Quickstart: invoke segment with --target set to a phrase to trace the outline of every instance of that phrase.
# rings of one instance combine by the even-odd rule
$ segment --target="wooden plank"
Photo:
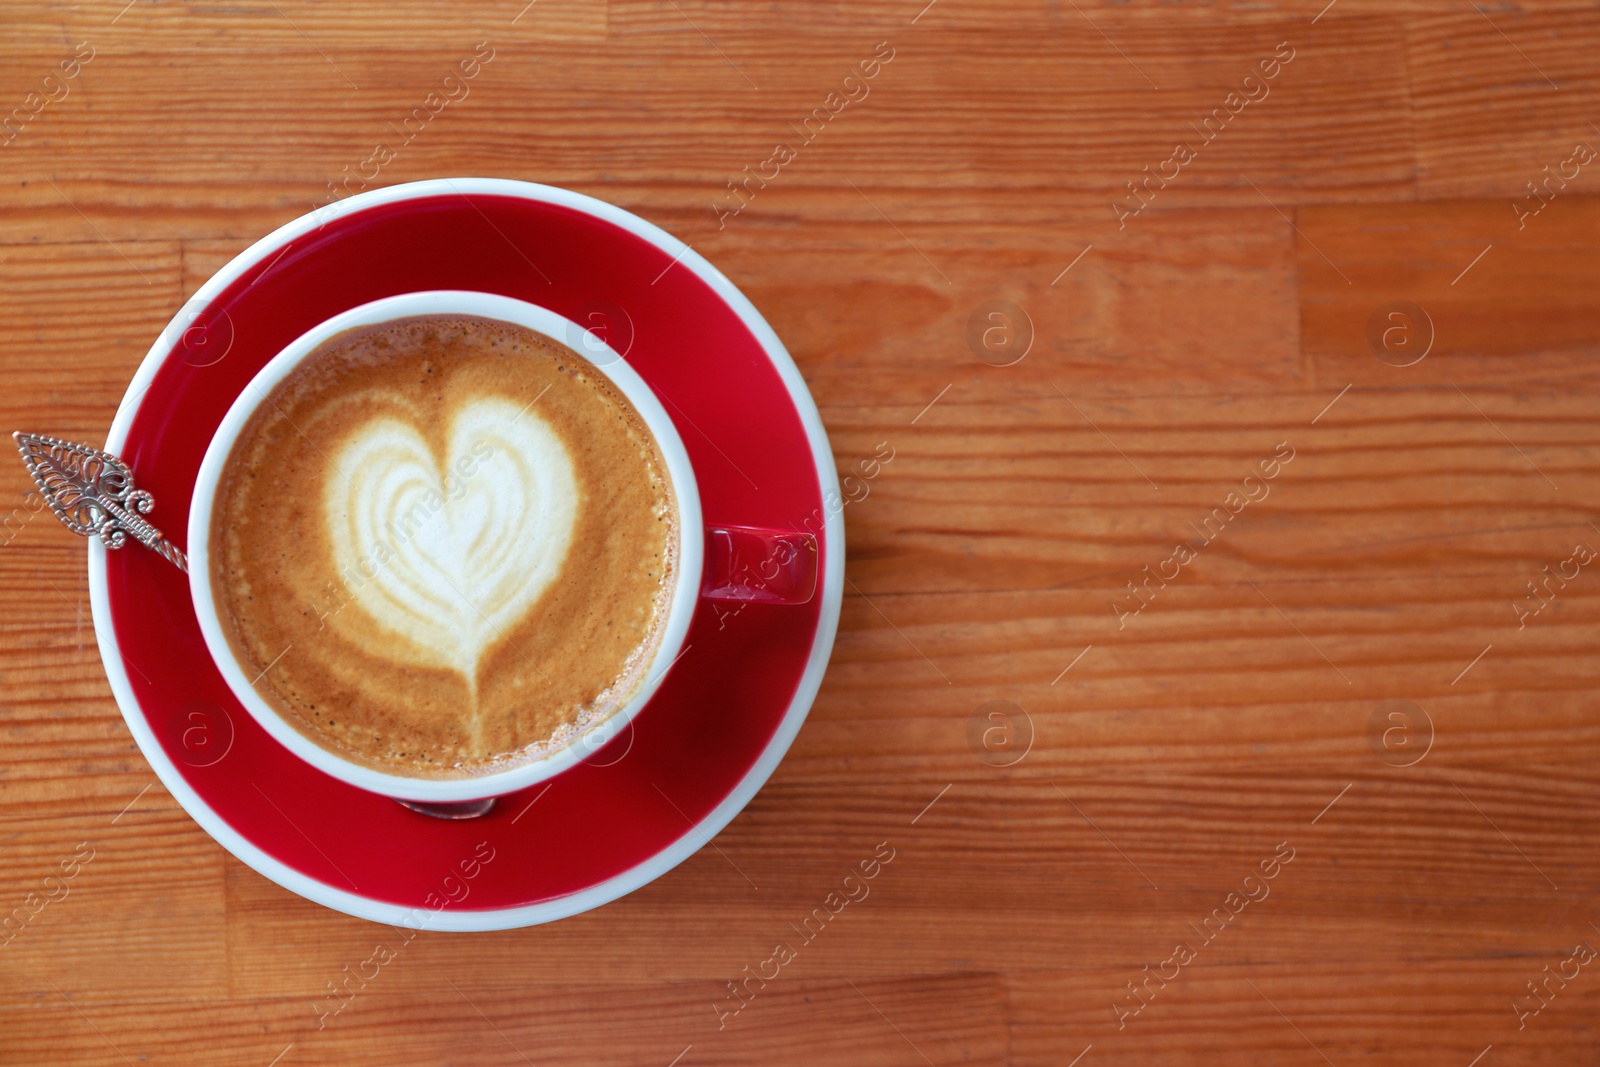
[[[308,1004],[299,999],[157,1001],[128,1006],[105,1002],[69,987],[26,1004],[0,1003],[0,1019],[7,1027],[7,1049],[25,1062],[124,1063],[166,1052],[185,1059],[260,1067],[279,1055],[284,1063],[393,1064],[396,1032],[417,1030],[405,1039],[405,1056],[412,1062],[468,1062],[487,1065],[590,1064],[600,1059],[720,1064],[850,1062],[874,1067],[915,1063],[1000,1065],[1007,1063],[1008,1034],[1001,1015],[1005,991],[996,975],[849,981],[788,976],[751,996],[741,1013],[718,1029],[714,1004],[730,995],[720,983],[685,983],[663,996],[649,986],[559,983],[507,991],[485,986],[467,970],[433,977],[438,991],[425,1006],[408,1005],[380,986],[386,971],[319,1029]],[[826,1012],[827,1028],[807,1024]],[[642,995],[654,1000],[648,1011],[638,1009]]]
[[[1376,590],[1389,580],[1419,581],[1430,566],[1484,582],[1475,596],[1513,595],[1555,556],[1565,560],[1575,539],[1594,538],[1582,501],[1595,489],[1596,442],[1589,391],[1467,394],[1451,388],[1379,391],[1358,386],[1350,391],[1255,398],[1070,399],[1057,392],[1007,404],[964,403],[956,387],[913,427],[902,407],[829,409],[839,467],[860,483],[844,512],[862,591],[1078,590],[1116,625],[1102,598],[1168,558],[1181,541],[1198,557],[1179,569],[1172,590],[1207,578],[1239,584],[1246,578],[1373,582],[1375,602],[1392,598]],[[1232,493],[1238,522],[1205,521]],[[894,457],[869,480],[870,462],[886,440]],[[1516,621],[1509,607],[1495,610],[1495,625]]]
[[[0,281],[13,296],[0,314],[0,328],[9,340],[4,359],[13,388],[0,397],[0,416],[7,426],[36,426],[42,404],[48,405],[57,426],[58,434],[87,433],[98,444],[133,372],[158,333],[180,306],[180,253],[177,243],[157,241],[111,241],[105,238],[59,194],[42,184],[63,212],[63,235],[68,244],[0,246]],[[28,483],[24,470],[9,463],[0,477],[0,498],[13,499]],[[92,320],[71,313],[84,291],[95,294],[96,315]],[[63,365],[74,369],[70,383],[59,376]]]
[[[447,55],[480,41],[595,40],[607,35],[606,0],[542,0],[446,10],[423,0],[399,0],[384,5],[381,20],[362,7],[340,7],[295,0],[284,3],[226,6],[199,0],[153,3],[136,0],[93,0],[87,3],[48,2],[7,8],[0,16],[0,31],[16,50],[89,41],[99,52],[169,54],[176,49],[212,54],[314,49],[327,53],[327,63],[343,65],[341,56],[355,50],[388,49],[398,40]]]
[[[1407,205],[1310,207],[1298,210],[1297,254],[1303,297],[1302,332],[1319,382],[1337,389],[1352,381],[1357,388],[1471,387],[1502,383],[1549,389],[1548,383],[1593,377],[1595,348],[1600,342],[1600,313],[1593,296],[1600,268],[1583,247],[1600,235],[1600,197],[1575,195],[1553,199],[1539,215],[1520,221],[1507,201],[1477,201]]]
[[[1517,202],[1527,194],[1526,182],[1543,182],[1546,164],[1557,171],[1579,141],[1600,150],[1600,132],[1593,126],[1600,106],[1600,82],[1588,43],[1600,25],[1595,9],[1562,11],[1481,9],[1410,20],[1407,50],[1417,142],[1418,188],[1424,198],[1499,196]],[[1568,166],[1567,175],[1578,174],[1569,190],[1591,194],[1600,191],[1600,181],[1592,171]]]
[[[1560,1064],[1574,1054],[1593,1057],[1597,1047],[1588,1033],[1573,1043],[1563,1030],[1596,1010],[1595,989],[1571,986],[1519,1031],[1511,1004],[1518,993],[1531,1001],[1522,983],[1541,974],[1542,963],[1558,964],[1573,948],[1553,949],[1541,958],[1409,962],[1403,971],[1374,967],[1353,982],[1342,965],[1314,962],[1288,967],[1261,964],[1263,940],[1270,940],[1271,930],[1241,929],[1240,939],[1210,950],[1164,987],[1152,979],[1150,1001],[1118,1031],[1112,1003],[1136,1003],[1123,983],[1143,980],[1142,961],[1098,972],[1025,973],[1012,975],[1011,1001],[1030,1021],[1013,1029],[1013,1063],[1030,1066],[1065,1063],[1091,1043],[1094,1049],[1082,1062],[1129,1065],[1168,1061],[1210,1066],[1249,1062],[1291,1064],[1321,1062],[1318,1052],[1334,1063],[1360,1062],[1391,1067],[1419,1062],[1468,1064],[1476,1057],[1528,1064]],[[1426,922],[1425,900],[1395,900],[1396,911],[1405,908],[1413,922]],[[1155,967],[1170,957],[1171,949],[1151,945]],[[1594,935],[1573,931],[1573,941]]]
[[[1178,24],[1229,24],[1289,21],[1319,24],[1355,16],[1460,14],[1460,7],[1449,0],[1343,0],[1310,4],[1288,0],[1183,0],[1075,0],[1076,12],[1070,6],[1042,5],[1024,0],[997,0],[980,6],[911,0],[893,4],[864,5],[841,0],[779,0],[754,6],[731,0],[676,0],[678,12],[665,0],[611,0],[610,29],[613,34],[677,32],[687,18],[709,33],[829,34],[865,30],[929,35],[948,30],[981,30],[998,24],[1034,32],[1064,32],[1093,24],[1126,27],[1147,38]],[[1508,16],[1590,10],[1583,0],[1546,0],[1536,3],[1507,2],[1495,8]],[[1128,47],[1125,37],[1114,35],[1119,46]]]
[[[1153,215],[1185,206],[1367,200],[1411,195],[1412,150],[1392,132],[1408,123],[1401,34],[1383,19],[1341,19],[1301,37],[1302,24],[1188,26],[1149,40],[1128,62],[1096,34],[1081,31],[1019,38],[1009,31],[962,32],[960,66],[939,63],[941,43],[909,44],[878,72],[861,104],[839,113],[807,144],[796,130],[875,49],[873,40],[727,38],[713,48],[697,33],[628,35],[603,51],[511,41],[472,80],[469,94],[407,137],[402,125],[446,74],[436,50],[348,52],[334,68],[316,49],[285,51],[271,66],[240,66],[235,57],[201,51],[189,57],[180,82],[162,54],[108,52],[81,70],[74,93],[47,107],[5,149],[0,175],[26,181],[0,222],[0,241],[32,241],[71,214],[56,191],[38,181],[45,170],[110,239],[255,235],[330,198],[329,185],[359,174],[375,143],[400,140],[395,160],[379,169],[382,184],[441,174],[491,173],[577,187],[645,211],[691,203],[710,222],[710,206],[748,166],[758,170],[778,142],[798,141],[797,156],[772,188],[833,191],[810,209],[861,217],[862,205],[843,177],[864,189],[1008,188],[1029,215],[1071,204],[1095,208],[1115,231],[1114,195],[1139,203],[1124,183],[1144,181],[1143,166],[1159,170],[1180,138],[1199,145],[1197,157],[1148,209]],[[1287,36],[1296,59],[1253,92],[1261,98],[1202,140],[1197,128]],[[643,98],[612,75],[617,64],[682,71]],[[82,174],[49,162],[61,144],[80,145],[97,166]],[[17,69],[47,72],[60,58],[53,51],[16,54]],[[270,137],[246,118],[266,96],[278,101]],[[135,86],[162,85],[164,108],[145,109]],[[483,151],[511,126],[520,130],[515,151]],[[605,180],[612,172],[652,174],[647,188]],[[1010,146],[1050,130],[1037,149],[1019,156]],[[1153,91],[1138,70],[1147,65],[1163,89]],[[718,137],[697,136],[698,122],[714,122]],[[12,89],[20,101],[31,81]]]
[[[112,999],[149,997],[154,989],[167,996],[205,997],[227,986],[229,971],[223,948],[225,927],[222,854],[171,800],[146,769],[147,792],[120,797],[88,814],[85,804],[34,804],[24,813],[7,815],[0,824],[0,844],[7,861],[0,869],[0,977],[0,998],[9,1001],[50,995],[52,986]]]

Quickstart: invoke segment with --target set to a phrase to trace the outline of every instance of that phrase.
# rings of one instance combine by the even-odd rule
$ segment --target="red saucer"
[[[260,368],[299,334],[336,313],[381,297],[426,289],[473,289],[521,298],[600,329],[661,397],[690,453],[708,524],[814,529],[822,542],[820,593],[803,607],[753,603],[724,620],[702,601],[678,664],[627,733],[569,772],[500,801],[490,816],[461,822],[432,819],[322,774],[273,741],[236,701],[208,656],[181,572],[137,546],[112,553],[91,542],[90,581],[107,672],[130,727],[167,787],[212,836],[266,876],[323,904],[380,921],[448,929],[486,929],[538,923],[604,903],[658,876],[709,840],[759,789],[797,732],[816,690],[834,635],[842,589],[842,525],[823,493],[838,493],[830,452],[808,392],[774,333],[725,277],[675,239],[624,211],[569,192],[514,182],[459,179],[402,186],[356,197],[285,227],[248,250],[205,286],[152,350],[120,408],[107,448],[127,461],[158,504],[150,518],[182,548],[192,485],[207,444],[230,404]]]

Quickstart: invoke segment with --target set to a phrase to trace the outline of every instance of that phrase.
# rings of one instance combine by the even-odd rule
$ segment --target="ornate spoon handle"
[[[187,573],[187,558],[141,515],[151,512],[155,502],[149,492],[135,488],[131,469],[117,457],[93,448],[47,436],[14,432],[19,452],[48,506],[68,529],[83,536],[97,535],[108,549],[121,548],[129,534]]]

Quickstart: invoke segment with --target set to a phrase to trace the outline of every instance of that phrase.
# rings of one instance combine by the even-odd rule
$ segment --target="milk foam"
[[[560,436],[534,410],[486,396],[458,407],[449,429],[447,455],[436,455],[419,428],[391,416],[377,416],[350,435],[333,461],[334,472],[325,479],[324,516],[338,571],[356,603],[386,630],[405,639],[407,646],[366,650],[400,663],[422,662],[460,672],[476,692],[476,669],[484,654],[527,613],[562,570],[571,542],[582,495],[572,459]]]

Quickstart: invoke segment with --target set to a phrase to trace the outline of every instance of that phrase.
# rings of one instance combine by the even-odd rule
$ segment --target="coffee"
[[[210,575],[228,642],[257,691],[287,721],[320,745],[362,766],[409,777],[459,778],[500,771],[551,752],[624,706],[640,688],[666,618],[676,573],[677,517],[664,458],[644,420],[610,379],[574,351],[524,327],[460,314],[403,319],[347,331],[322,344],[273,389],[245,425],[223,467],[210,533]]]

